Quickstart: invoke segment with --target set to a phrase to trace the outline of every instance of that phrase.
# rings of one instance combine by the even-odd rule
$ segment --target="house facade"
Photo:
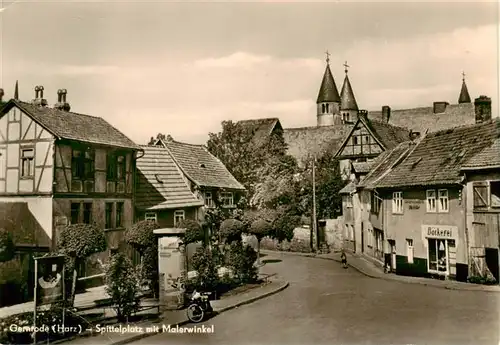
[[[13,219],[13,214],[30,215],[29,226],[23,227],[21,231],[32,234],[30,240],[22,240],[19,245],[56,249],[58,236],[66,225],[80,223],[94,224],[105,231],[109,249],[114,248],[128,249],[123,242],[123,230],[133,222],[133,186],[136,154],[141,149],[124,135],[101,118],[70,112],[70,107],[66,100],[66,90],[58,90],[58,101],[54,107],[49,107],[47,102],[43,97],[43,87],[38,85],[35,89],[35,99],[29,103],[14,99],[6,103],[0,111],[0,202],[11,206],[18,205],[19,212],[12,212],[3,219],[4,224],[15,222],[27,224],[25,219]],[[82,273],[93,275],[94,262],[89,264],[90,269]],[[18,230],[13,228],[15,237]]]
[[[500,155],[498,144],[500,121],[487,119],[476,124],[437,132],[400,145],[391,151],[385,152],[373,162],[372,169],[356,187],[360,201],[360,223],[355,225],[357,237],[356,246],[361,252],[390,267],[394,273],[404,275],[434,277],[467,281],[475,264],[484,276],[487,267],[493,276],[498,277],[498,223],[494,206],[496,174],[493,167],[484,168],[474,162],[481,155]]]

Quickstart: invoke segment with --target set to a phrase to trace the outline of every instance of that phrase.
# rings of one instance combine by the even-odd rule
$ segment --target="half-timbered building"
[[[106,231],[109,248],[117,247],[124,248],[122,238],[123,230],[133,222],[134,171],[137,152],[141,149],[122,133],[102,118],[71,112],[70,106],[66,101],[66,90],[58,90],[58,103],[51,108],[43,97],[43,87],[37,85],[35,99],[31,102],[26,102],[15,99],[8,101],[0,111],[0,203],[8,204],[10,208],[17,207],[25,211],[12,212],[8,219],[0,219],[4,223],[10,221],[16,224],[25,224],[25,219],[12,219],[16,213],[20,217],[26,217],[26,210],[29,210],[32,229],[22,229],[34,234],[29,242],[34,247],[42,246],[47,249],[56,247],[58,235],[65,225],[79,223],[91,223]],[[12,226],[10,231],[17,232],[18,228]],[[92,274],[91,268],[86,274]]]

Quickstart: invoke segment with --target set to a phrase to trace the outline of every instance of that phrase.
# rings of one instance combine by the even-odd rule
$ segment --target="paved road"
[[[337,262],[304,257],[276,254],[273,258],[282,260],[282,262],[267,263],[263,270],[276,272],[290,283],[290,287],[282,292],[251,304],[224,313],[204,323],[207,327],[214,325],[215,334],[160,334],[142,340],[133,344],[211,344],[215,345],[252,344],[437,344],[499,344],[499,306],[500,294],[471,291],[457,291],[369,278],[350,268],[344,271]],[[268,256],[262,259],[272,259]]]

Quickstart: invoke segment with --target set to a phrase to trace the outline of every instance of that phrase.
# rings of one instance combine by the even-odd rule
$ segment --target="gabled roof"
[[[203,202],[196,197],[191,191],[181,172],[171,156],[168,150],[162,147],[143,146],[144,156],[137,160],[137,182],[135,203],[137,208],[145,210],[168,209],[187,207],[203,206]]]
[[[415,145],[408,141],[400,144],[391,150],[385,151],[375,158],[371,163],[371,168],[367,175],[358,183],[357,187],[362,188],[373,189],[378,181],[385,175],[390,172],[392,166],[407,155]]]
[[[492,142],[492,144],[486,147],[473,157],[467,161],[463,166],[462,164],[462,170],[471,170],[490,169],[494,168],[499,169],[500,167],[500,139],[498,138]]]
[[[257,145],[261,145],[265,143],[267,138],[269,137],[275,128],[282,129],[281,124],[278,118],[261,118],[263,119],[258,119],[242,120],[237,122],[237,125],[242,126],[246,130],[253,131],[253,144]]]
[[[351,84],[347,74],[346,74],[343,85],[340,97],[340,110],[358,110],[358,106],[355,98]]]
[[[463,80],[461,90],[458,101],[459,104],[464,103],[471,103],[471,99],[469,94],[468,89],[466,85],[465,80]]]
[[[356,184],[352,181],[351,181],[339,191],[339,194],[348,194],[352,193],[356,191]]]
[[[179,167],[188,179],[199,186],[231,189],[238,190],[245,190],[244,186],[232,175],[221,161],[209,152],[205,146],[178,142],[173,140],[162,141],[164,145],[168,150]]]
[[[387,188],[411,186],[444,185],[460,184],[462,182],[461,167],[486,149],[493,146],[500,136],[500,119],[489,121],[474,125],[456,127],[451,129],[430,133],[418,143],[408,157],[376,183],[378,188]]]
[[[458,125],[470,125],[475,123],[475,115],[474,104],[470,103],[463,103],[461,104],[451,104],[447,106],[445,112],[435,114],[432,107],[423,107],[408,109],[391,109],[389,121],[389,124],[400,127],[405,127],[421,134],[425,133],[426,131],[431,132],[442,130],[454,127]],[[382,111],[368,111],[368,118],[384,122],[388,122],[383,117]]]
[[[340,98],[338,90],[332,74],[330,69],[329,64],[327,64],[318,95],[317,99],[317,103],[328,102],[340,102]]]
[[[392,149],[401,143],[409,140],[410,132],[407,128],[399,127],[378,121],[369,119],[363,116],[359,116],[357,121],[336,152],[336,156],[340,155],[343,149],[359,124],[363,124],[373,138],[381,145],[384,150]]]
[[[284,129],[284,138],[287,145],[287,153],[296,158],[297,162],[300,163],[305,159],[315,154],[319,156],[328,151],[332,152],[336,152],[341,144],[346,135],[350,132],[352,125],[343,124],[338,125],[315,127],[289,128]]]
[[[65,139],[97,144],[138,150],[141,148],[121,132],[103,119],[99,117],[64,111],[53,108],[37,106],[32,104],[12,99],[0,110],[0,116],[8,112],[12,107],[16,106],[55,136],[61,139]]]

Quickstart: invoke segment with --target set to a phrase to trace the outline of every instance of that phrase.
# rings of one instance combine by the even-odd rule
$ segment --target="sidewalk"
[[[185,325],[189,322],[185,310],[165,311],[161,316],[162,321],[157,323],[149,321],[131,324],[129,324],[131,331],[122,333],[116,332],[111,332],[95,334],[91,335],[90,333],[82,334],[77,338],[69,340],[58,342],[59,344],[78,345],[91,345],[95,344],[104,345],[118,345],[127,344],[162,332],[163,325],[172,327]],[[271,295],[283,290],[288,287],[288,282],[276,280],[271,280],[269,284],[253,289],[241,294],[224,297],[216,301],[211,301],[212,307],[217,314],[255,301]],[[116,324],[112,326],[127,328],[127,324]],[[157,326],[158,330],[152,331],[153,326]]]
[[[417,284],[455,290],[475,291],[494,292],[500,292],[500,286],[496,285],[491,286],[446,280],[441,280],[426,278],[414,277],[397,275],[392,273],[387,274],[383,272],[383,267],[380,267],[362,255],[346,252],[347,257],[347,261],[349,265],[363,274],[372,278],[390,280],[406,283]],[[279,253],[324,259],[341,262],[340,257],[340,253],[336,252],[327,254],[301,253],[289,252],[282,252],[267,250],[261,250],[261,253],[272,254]]]

